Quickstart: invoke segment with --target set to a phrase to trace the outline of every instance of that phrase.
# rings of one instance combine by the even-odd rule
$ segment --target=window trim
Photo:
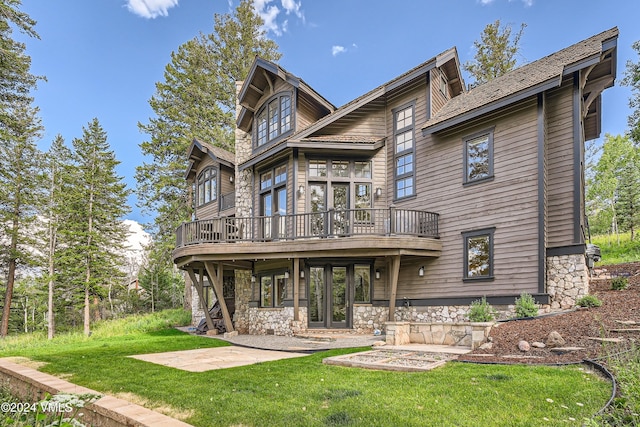
[[[466,186],[484,182],[491,181],[494,179],[494,133],[495,127],[489,128],[464,137],[463,140],[463,185]],[[487,136],[488,142],[488,175],[480,178],[472,179],[468,179],[469,170],[468,151],[469,142]]]
[[[195,196],[195,205],[197,209],[215,202],[218,200],[219,176],[219,168],[215,166],[208,166],[203,168],[197,176],[195,182],[196,193]],[[203,195],[203,201],[204,202],[200,203],[200,193],[201,191],[200,186],[201,182],[200,181],[202,177],[203,190],[206,186],[206,181],[209,181],[213,184],[215,184],[215,191],[211,190],[211,198],[206,202]],[[204,176],[206,172],[210,173],[209,179],[205,181]],[[211,175],[215,173],[215,176]]]
[[[416,100],[393,109],[392,108],[393,124],[393,169],[393,193],[394,201],[398,201],[408,199],[416,196],[416,182],[415,178],[416,170],[416,151],[415,118]],[[412,145],[410,149],[406,149],[397,153],[396,137],[410,131],[412,135]],[[397,160],[408,155],[412,155],[412,168],[410,173],[397,174]],[[402,128],[397,128],[397,114],[411,108],[412,120],[411,124]],[[411,194],[406,194],[402,196],[398,196],[398,182],[410,179],[412,184],[412,190]]]
[[[265,100],[260,108],[254,115],[254,125],[252,146],[254,151],[270,145],[279,140],[292,133],[294,128],[295,111],[294,107],[294,94],[290,91],[284,91],[276,94]],[[282,98],[289,97],[289,118],[288,123],[289,129],[282,131],[283,120],[282,113]],[[269,106],[275,102],[277,105],[277,122],[278,130],[272,138],[273,129],[270,126],[271,115],[269,113]],[[265,142],[259,145],[259,117],[264,113],[266,122],[265,123],[264,134]]]
[[[494,267],[495,261],[494,257],[495,253],[494,248],[494,235],[496,228],[494,227],[462,232],[463,244],[463,282],[494,281]],[[475,276],[469,277],[469,267],[468,244],[469,238],[479,237],[482,236],[487,236],[489,239],[489,274],[482,276]]]

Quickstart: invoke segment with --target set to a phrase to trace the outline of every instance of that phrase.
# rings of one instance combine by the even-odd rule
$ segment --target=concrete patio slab
[[[267,350],[233,346],[188,350],[149,354],[128,356],[136,359],[171,367],[191,372],[203,372],[211,370],[222,369],[253,364],[263,362],[307,356],[309,354],[302,353]]]

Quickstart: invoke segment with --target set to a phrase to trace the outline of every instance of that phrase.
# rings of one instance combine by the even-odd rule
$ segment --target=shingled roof
[[[433,133],[473,118],[479,115],[543,91],[560,85],[563,76],[598,62],[601,56],[608,48],[615,47],[615,41],[619,30],[615,27],[543,58],[518,68],[504,75],[449,100],[442,109],[425,123],[422,128],[424,133]],[[610,41],[614,42],[613,46],[607,46]]]

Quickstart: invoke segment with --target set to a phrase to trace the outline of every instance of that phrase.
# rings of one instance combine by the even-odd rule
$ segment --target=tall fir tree
[[[73,211],[73,215],[59,232],[66,243],[60,254],[65,269],[83,292],[83,312],[84,334],[90,335],[90,318],[91,298],[97,299],[104,296],[106,285],[115,278],[123,276],[123,272],[119,267],[127,232],[121,220],[130,211],[127,205],[128,189],[116,172],[116,166],[120,163],[108,144],[107,136],[96,117],[83,130],[83,137],[73,139],[74,172],[70,189],[67,199],[67,206]]]
[[[67,202],[67,195],[71,190],[72,164],[72,154],[61,135],[57,135],[45,156],[44,167],[45,178],[43,188],[45,192],[43,199],[46,204],[42,209],[41,215],[45,219],[47,226],[45,230],[45,235],[43,240],[47,242],[46,256],[47,270],[46,278],[48,294],[47,303],[47,322],[48,338],[52,339],[55,333],[55,323],[54,294],[61,275],[59,270],[60,260],[60,255],[57,250],[60,245],[64,245],[60,238],[60,231],[68,221],[73,221],[73,212],[69,210],[69,206]]]
[[[0,330],[0,336],[6,336],[9,329],[9,320],[17,269],[21,265],[28,265],[33,257],[33,248],[36,243],[33,238],[33,228],[40,200],[41,180],[39,168],[40,156],[36,143],[42,129],[37,109],[33,108],[26,102],[21,102],[9,111],[12,121],[12,126],[0,128],[0,235],[3,239],[2,252],[2,263],[7,266],[6,281]]]
[[[480,40],[474,41],[474,47],[476,51],[473,61],[469,61],[463,64],[463,69],[471,74],[475,81],[474,86],[485,83],[505,74],[515,68],[517,61],[517,55],[520,49],[519,43],[524,31],[526,24],[522,23],[519,31],[512,36],[512,29],[510,24],[502,26],[500,20],[496,20],[495,22],[487,25],[484,29]]]
[[[618,174],[618,184],[616,190],[615,199],[617,214],[621,230],[630,232],[630,239],[633,241],[640,226],[640,150],[636,148],[630,153]]]
[[[32,102],[31,90],[35,88],[37,81],[42,78],[31,73],[31,59],[26,53],[26,48],[25,44],[17,41],[12,38],[14,28],[30,37],[40,38],[34,28],[36,22],[25,13],[20,11],[21,0],[0,0],[0,52],[2,52],[2,59],[0,63],[0,126],[4,128],[15,126],[19,128],[22,126],[20,119],[12,114],[15,110],[13,106],[29,104]]]
[[[137,193],[142,207],[157,214],[152,231],[155,242],[169,252],[175,243],[174,233],[177,226],[190,218],[189,190],[183,174],[186,166],[186,151],[190,143],[196,138],[233,151],[234,145],[236,81],[244,80],[256,55],[268,60],[277,61],[280,57],[277,44],[268,38],[262,27],[265,22],[254,12],[252,0],[242,0],[233,14],[216,14],[214,18],[214,32],[208,35],[202,34],[180,46],[171,56],[171,62],[165,67],[164,82],[156,82],[156,91],[149,103],[156,116],[146,124],[139,123],[139,128],[151,138],[140,145],[142,152],[152,160],[136,169]]]

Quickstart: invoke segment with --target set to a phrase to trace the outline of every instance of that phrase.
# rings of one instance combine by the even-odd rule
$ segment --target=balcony
[[[438,257],[441,250],[438,227],[439,214],[425,211],[390,208],[378,209],[331,210],[321,212],[286,215],[247,217],[224,217],[194,221],[182,224],[177,230],[176,248],[173,253],[174,260],[179,267],[203,261],[214,261],[237,264],[258,259],[268,259],[326,257],[380,257],[398,255]]]
[[[382,209],[331,210],[322,212],[301,214],[248,217],[227,217],[193,221],[178,226],[176,248],[205,243],[225,243],[287,241],[303,239],[348,237],[357,236],[408,236],[432,238],[438,238],[438,214],[424,211],[389,208]]]

